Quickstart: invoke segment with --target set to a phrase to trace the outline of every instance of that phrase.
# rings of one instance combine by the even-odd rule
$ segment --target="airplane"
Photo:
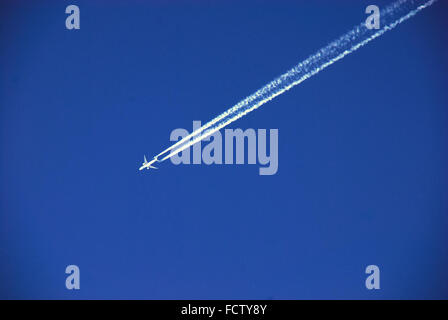
[[[150,168],[154,169],[158,169],[158,168],[151,165],[152,164],[157,161],[158,161],[157,158],[155,158],[152,160],[148,162],[146,158],[146,156],[144,156],[144,161],[142,165],[139,169],[140,171],[146,168],[147,169],[149,170]]]

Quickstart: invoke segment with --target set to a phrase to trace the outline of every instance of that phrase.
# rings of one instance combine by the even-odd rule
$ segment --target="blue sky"
[[[448,298],[448,236],[448,117],[446,19],[442,16],[447,4],[440,2],[229,127],[234,128],[279,129],[279,167],[276,176],[259,176],[258,165],[175,165],[165,161],[157,172],[138,172],[144,154],[151,156],[168,147],[171,130],[179,128],[191,129],[193,119],[206,122],[365,19],[364,9],[370,1],[275,1],[179,1],[166,4],[161,1],[3,1],[0,10],[0,298],[39,299],[381,299]],[[65,288],[65,266],[77,264],[81,271],[81,290],[71,292]],[[377,264],[381,271],[381,290],[367,290],[364,285],[366,265]],[[81,11],[81,30],[65,29],[65,6],[76,3]],[[391,1],[376,1],[380,7]]]

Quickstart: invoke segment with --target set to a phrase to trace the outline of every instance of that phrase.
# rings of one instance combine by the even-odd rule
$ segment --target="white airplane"
[[[155,158],[152,160],[148,162],[146,158],[146,156],[144,156],[144,161],[142,165],[139,169],[140,171],[146,168],[147,169],[149,170],[150,168],[155,169],[159,169],[151,165],[152,164],[157,161],[158,161],[157,158]]]

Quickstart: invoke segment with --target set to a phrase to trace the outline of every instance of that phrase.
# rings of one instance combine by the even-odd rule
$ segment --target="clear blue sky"
[[[279,128],[279,170],[275,176],[258,176],[258,165],[177,165],[165,162],[157,172],[138,172],[144,153],[150,157],[169,145],[169,135],[174,128],[191,128],[193,119],[206,122],[365,19],[364,9],[372,1],[171,1],[168,5],[160,1],[5,1],[0,4],[0,298],[75,299],[116,298],[159,299],[309,299],[448,298],[448,93],[445,86],[448,82],[446,3],[442,1],[236,123],[231,128]],[[65,6],[76,3],[81,9],[81,30],[71,31],[65,29]],[[381,290],[366,291],[364,268],[371,263],[381,268]],[[65,288],[65,266],[74,264],[81,268],[81,291],[70,291]],[[379,7],[391,1],[376,1]]]

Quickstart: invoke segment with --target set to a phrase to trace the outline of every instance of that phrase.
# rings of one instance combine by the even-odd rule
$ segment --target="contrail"
[[[159,162],[164,161],[194,144],[206,138],[222,128],[242,117],[309,78],[351,53],[355,51],[386,32],[393,29],[398,25],[412,17],[422,10],[434,4],[437,0],[417,1],[419,0],[398,0],[380,11],[380,29],[368,29],[364,21],[356,26],[350,31],[298,64],[294,67],[235,105],[180,140],[154,157],[156,159],[169,152],[169,154],[164,156]]]

